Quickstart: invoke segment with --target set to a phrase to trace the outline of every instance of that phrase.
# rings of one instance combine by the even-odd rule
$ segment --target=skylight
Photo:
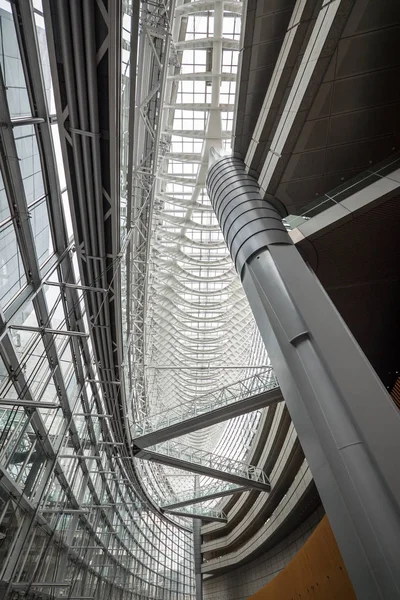
[[[179,66],[171,66],[168,73],[162,116],[161,137],[165,151],[160,158],[155,193],[158,203],[154,209],[147,294],[145,372],[145,384],[148,401],[149,413],[153,414],[218,389],[254,373],[254,367],[268,362],[243,291],[206,192],[205,186],[209,149],[212,145],[230,151],[240,42],[242,2],[197,1],[177,3],[173,27],[173,51],[178,57]],[[187,435],[182,441],[194,447],[214,452],[224,431],[229,432],[230,442],[223,444],[225,455],[245,457],[248,446],[248,438],[237,448],[240,437],[237,429],[247,423],[249,427],[258,420],[259,414],[245,415],[234,425],[221,424]],[[164,475],[172,474],[167,487],[173,490],[193,487],[194,475],[176,476],[176,471],[162,467]]]

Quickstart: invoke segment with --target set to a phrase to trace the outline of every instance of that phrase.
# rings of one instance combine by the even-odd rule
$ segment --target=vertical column
[[[207,171],[209,149],[212,146],[222,148],[222,129],[221,116],[220,93],[222,78],[222,61],[223,51],[222,46],[224,5],[223,0],[216,0],[214,8],[214,31],[212,40],[211,93],[211,103],[204,143],[202,153],[202,165],[198,177],[198,186],[203,187]]]
[[[212,84],[211,105],[211,109],[216,109],[220,111],[220,94],[222,65],[222,47],[223,25],[223,21],[224,5],[223,0],[215,0],[214,13],[214,29],[212,51]]]
[[[400,563],[398,556],[400,533],[400,483],[397,461],[400,451],[400,417],[382,384],[315,276],[307,266],[292,243],[276,209],[261,197],[257,182],[246,173],[243,162],[235,158],[219,158],[212,152],[214,159],[207,176],[208,193],[270,357],[288,407],[358,597],[364,599],[395,598],[400,596]]]
[[[203,600],[203,586],[201,570],[201,520],[197,518],[193,518],[193,533],[194,555],[195,581],[196,596],[196,600]]]
[[[196,592],[196,600],[203,600],[203,584],[201,570],[202,557],[201,554],[201,520],[194,518],[193,521],[193,533],[194,555],[195,586]],[[199,479],[199,475],[194,475],[194,497],[198,496],[200,484]]]

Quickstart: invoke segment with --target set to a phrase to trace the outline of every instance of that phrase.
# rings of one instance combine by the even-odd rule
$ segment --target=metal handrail
[[[227,515],[223,511],[219,511],[214,509],[202,506],[197,505],[193,506],[189,506],[181,507],[178,509],[171,509],[171,511],[165,511],[168,512],[173,512],[184,513],[190,516],[199,517],[203,516],[207,518],[214,518],[220,520],[227,520]]]
[[[166,507],[178,503],[192,501],[197,503],[202,498],[206,499],[212,496],[216,496],[219,494],[226,495],[230,492],[240,491],[244,490],[243,486],[231,482],[214,480],[215,482],[208,485],[199,487],[195,489],[186,490],[178,494],[174,494],[174,496],[163,500],[160,507]]]
[[[255,481],[266,484],[270,484],[268,478],[261,468],[239,461],[218,455],[199,449],[191,447],[172,440],[149,447],[148,451],[173,458],[177,458],[183,461],[232,474],[242,477],[251,481]]]
[[[271,366],[264,371],[253,375],[245,379],[219,389],[212,393],[202,396],[197,397],[192,401],[181,404],[147,417],[134,425],[133,437],[137,437],[142,436],[157,430],[165,428],[185,420],[205,414],[234,403],[256,395],[280,387]]]

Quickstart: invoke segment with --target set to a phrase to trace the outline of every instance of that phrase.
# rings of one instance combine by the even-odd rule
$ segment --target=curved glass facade
[[[20,598],[191,598],[194,594],[193,543],[191,529],[175,525],[151,504],[123,451],[124,444],[114,436],[102,386],[102,373],[93,350],[92,325],[87,315],[87,294],[96,294],[102,299],[107,291],[94,282],[90,290],[81,283],[66,184],[69,175],[64,172],[46,37],[46,12],[39,1],[12,4],[1,0],[0,5],[0,169],[0,552],[0,597]],[[125,3],[123,21],[123,77],[127,77],[130,56],[127,42],[132,14],[130,5]]]

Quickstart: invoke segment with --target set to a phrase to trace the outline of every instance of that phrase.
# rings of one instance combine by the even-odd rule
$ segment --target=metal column
[[[400,563],[399,559],[400,521],[400,478],[397,464],[400,453],[400,416],[382,384],[316,277],[303,260],[291,240],[274,205],[261,197],[258,184],[246,171],[243,161],[232,157],[220,158],[211,150],[213,163],[209,169],[207,180],[208,193],[269,354],[282,391],[357,595],[361,599],[400,598]]]
[[[200,519],[194,517],[193,522],[193,538],[194,560],[195,580],[196,600],[203,600],[203,581],[201,571],[202,558],[201,549],[201,542],[202,538],[201,533],[201,527],[202,523]],[[195,475],[194,484],[194,493],[196,494],[200,486],[199,477],[198,475]]]
[[[203,600],[203,584],[201,570],[202,557],[201,554],[201,520],[197,518],[193,518],[193,532],[194,554],[195,580],[196,600]]]

